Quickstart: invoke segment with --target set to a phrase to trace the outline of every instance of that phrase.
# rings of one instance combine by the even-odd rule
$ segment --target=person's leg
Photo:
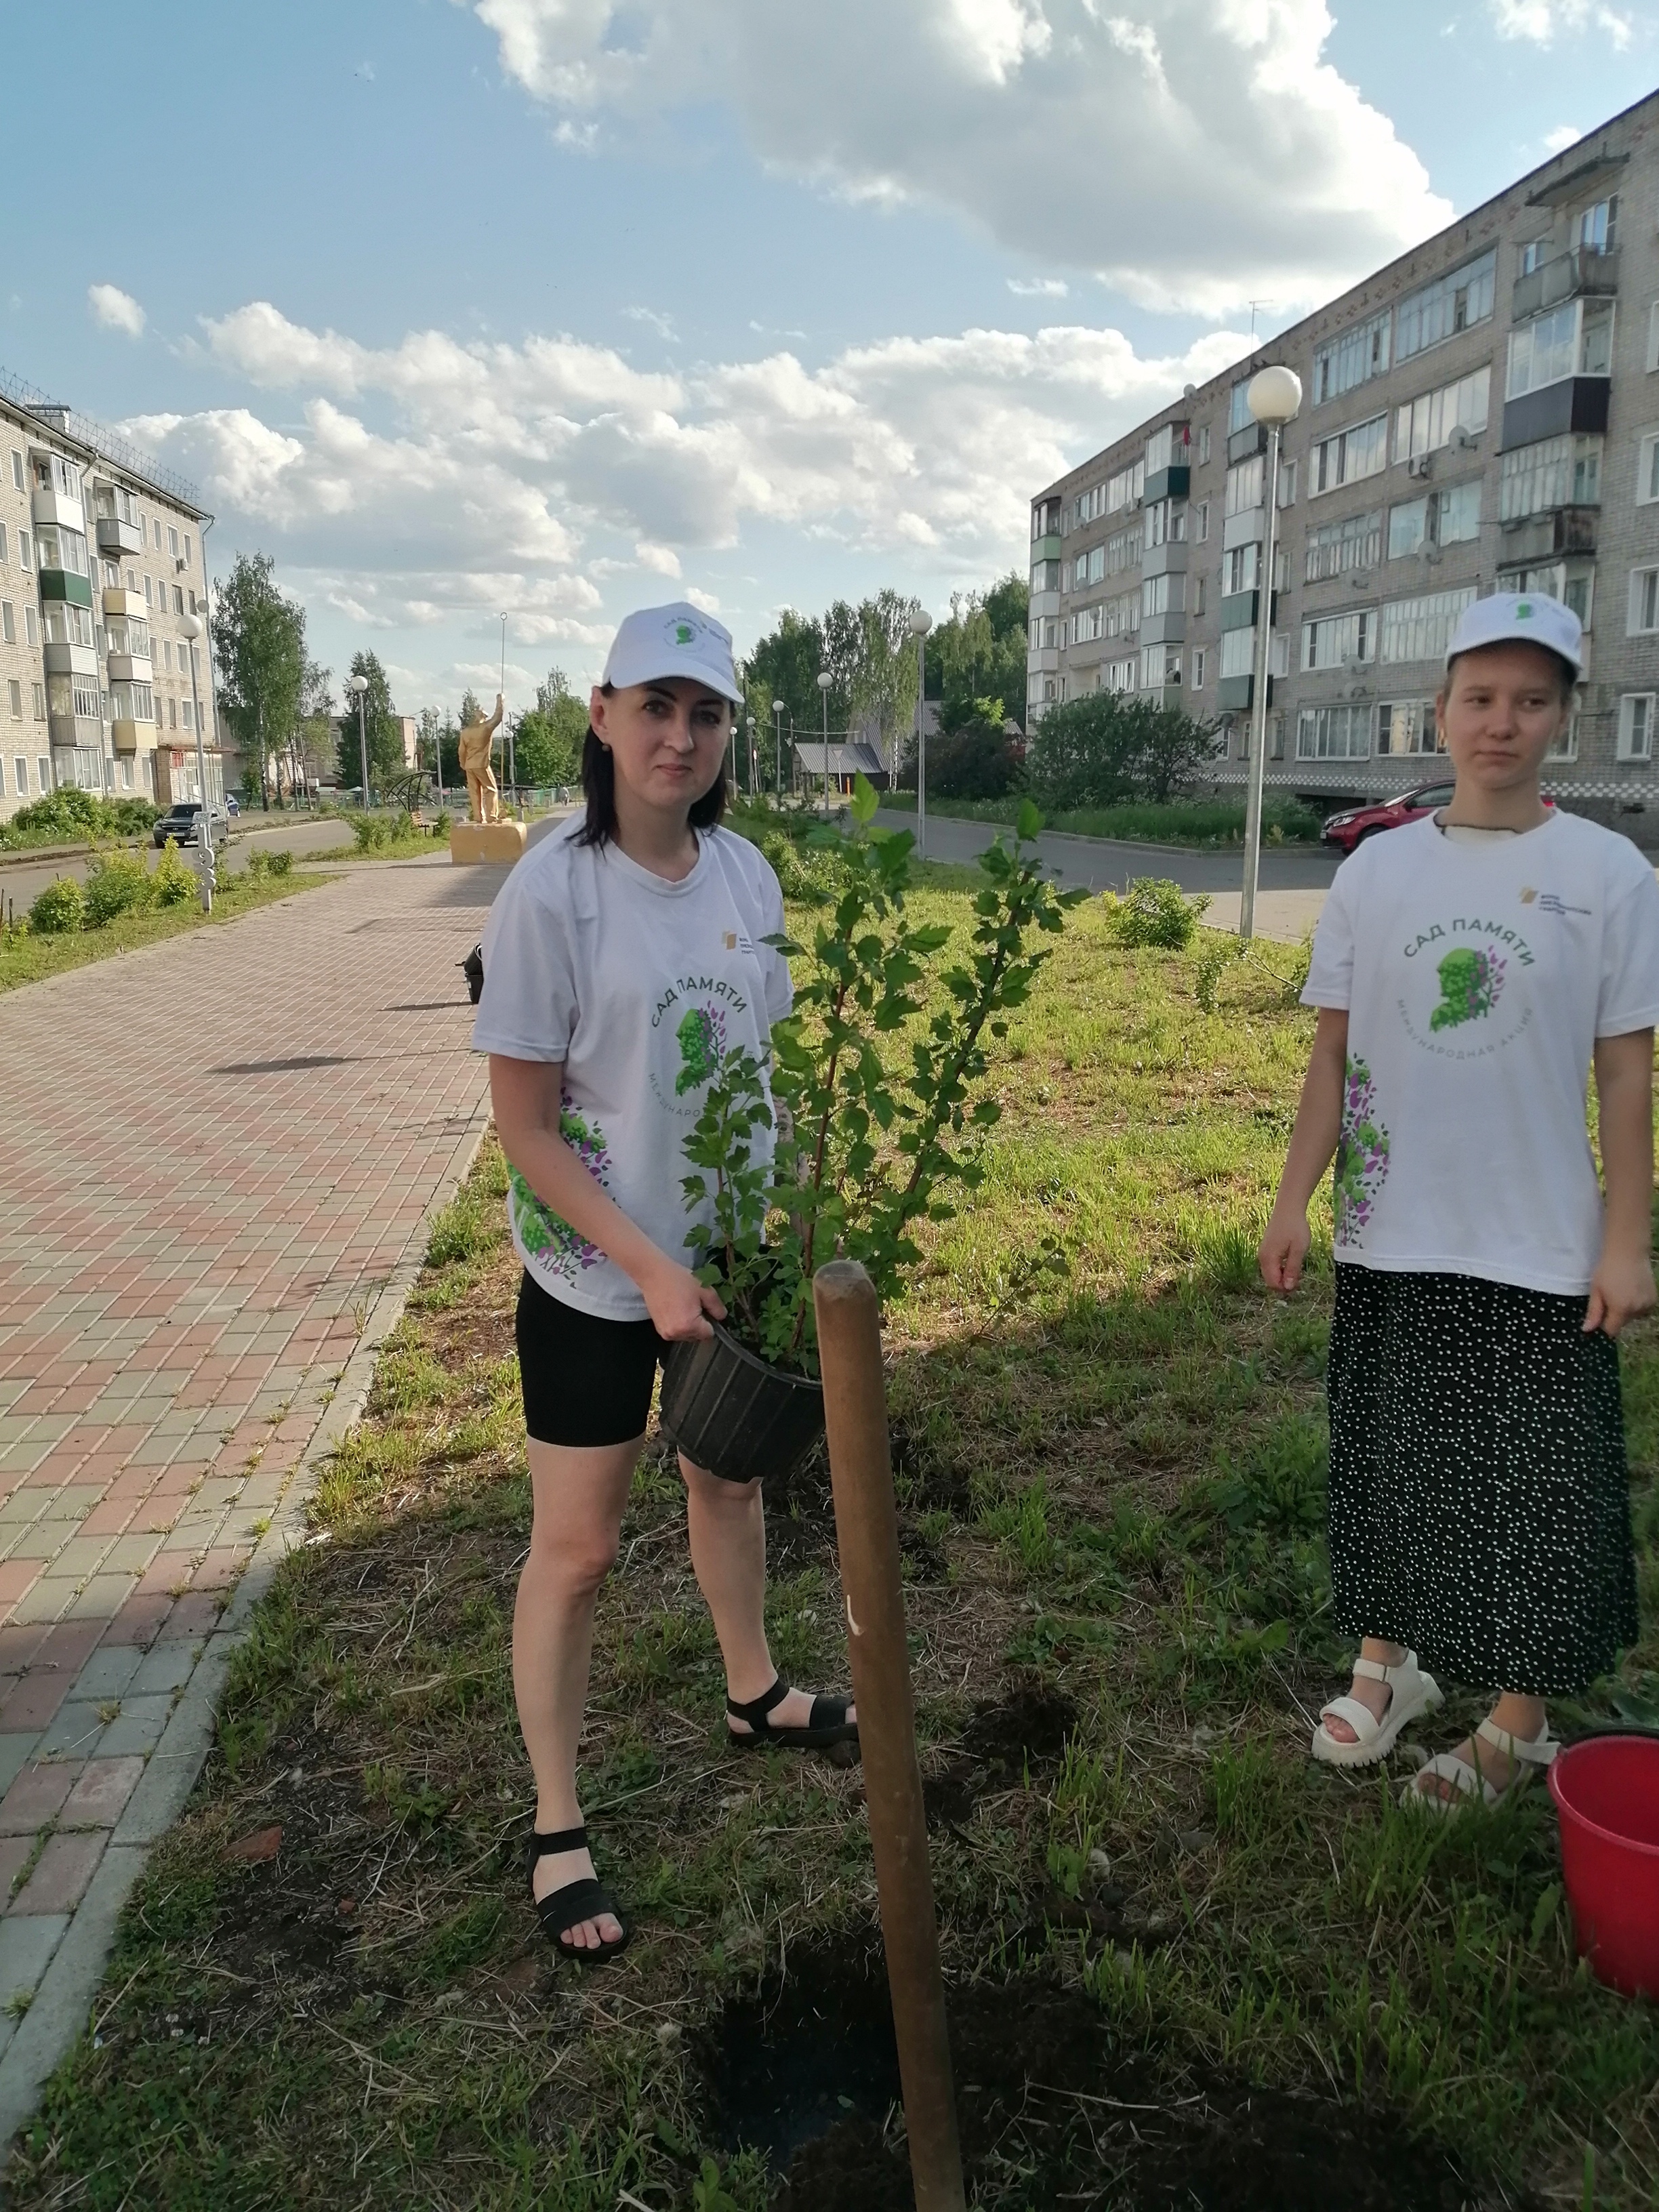
[[[1379,1721],[1384,1718],[1392,1694],[1391,1686],[1372,1677],[1355,1674],[1347,1693],[1368,1708]],[[1401,1664],[1407,1656],[1407,1647],[1370,1636],[1361,1638],[1360,1656],[1390,1668]],[[1328,1735],[1337,1741],[1346,1743],[1357,1741],[1356,1731],[1339,1715],[1326,1716],[1322,1724]]]
[[[1501,1692],[1488,1717],[1494,1727],[1522,1742],[1536,1741],[1545,1732],[1547,1717],[1544,1699],[1521,1692]],[[1472,1736],[1455,1746],[1451,1756],[1475,1771],[1495,1790],[1502,1793],[1515,1781],[1521,1763],[1504,1751]],[[1443,1776],[1426,1774],[1419,1777],[1417,1785],[1426,1796],[1433,1792],[1449,1802],[1462,1795],[1452,1782]]]
[[[513,1642],[514,1682],[520,1728],[537,1784],[536,1829],[551,1834],[582,1825],[575,1786],[576,1757],[587,1692],[595,1604],[599,1586],[616,1558],[619,1528],[642,1437],[619,1445],[580,1448],[557,1446],[531,1438],[527,1447],[534,1501],[531,1543],[515,1595]],[[594,1873],[589,1852],[540,1856],[532,1869],[536,1898]],[[572,1931],[570,1942],[589,1948],[621,1937],[621,1926],[608,1916]]]
[[[726,1668],[728,1694],[737,1703],[748,1703],[765,1694],[777,1677],[764,1631],[765,1533],[760,1482],[744,1485],[730,1482],[694,1465],[682,1455],[679,1463],[687,1493],[688,1535],[694,1571],[709,1607]],[[812,1693],[793,1688],[768,1717],[775,1728],[805,1728],[810,1724]],[[742,1733],[748,1723],[735,1721],[730,1724]]]

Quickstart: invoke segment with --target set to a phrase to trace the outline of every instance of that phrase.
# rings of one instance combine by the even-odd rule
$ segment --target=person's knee
[[[741,1511],[753,1505],[760,1498],[762,1486],[759,1479],[745,1484],[727,1480],[691,1462],[683,1453],[678,1455],[679,1470],[687,1491],[716,1510]]]
[[[538,1577],[570,1599],[592,1597],[616,1563],[619,1544],[616,1532],[599,1530],[574,1533],[566,1530],[553,1537],[538,1538],[532,1531],[532,1559]]]

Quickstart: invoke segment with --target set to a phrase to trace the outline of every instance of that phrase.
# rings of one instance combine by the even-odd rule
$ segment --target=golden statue
[[[494,733],[502,720],[503,696],[498,692],[494,715],[486,721],[471,722],[459,732],[459,759],[467,783],[470,818],[476,823],[490,823],[500,818],[499,792],[492,763]]]

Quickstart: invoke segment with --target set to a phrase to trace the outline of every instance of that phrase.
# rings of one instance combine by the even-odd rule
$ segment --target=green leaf
[[[1530,1948],[1536,1949],[1556,1917],[1562,1894],[1561,1884],[1553,1881],[1542,1892],[1533,1913],[1529,1935]]]
[[[864,826],[872,821],[878,809],[878,794],[866,775],[860,772],[855,777],[849,810],[855,823]]]
[[[1029,797],[1023,799],[1017,814],[1015,827],[1017,838],[1022,842],[1031,840],[1040,833],[1043,825],[1043,817],[1035,803]]]

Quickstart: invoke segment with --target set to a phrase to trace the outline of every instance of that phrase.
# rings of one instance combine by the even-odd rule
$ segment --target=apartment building
[[[1040,494],[1032,503],[1028,717],[1098,687],[1154,697],[1218,724],[1217,783],[1243,783],[1250,733],[1257,621],[1271,622],[1266,781],[1320,802],[1404,790],[1435,773],[1433,698],[1449,632],[1475,595],[1515,588],[1563,599],[1585,623],[1588,665],[1571,732],[1552,760],[1550,789],[1603,818],[1652,808],[1659,675],[1659,94],[1644,100],[1205,386],[1195,387]],[[1304,404],[1284,435],[1274,576],[1263,578],[1266,440],[1244,402],[1249,379],[1269,362],[1285,362],[1302,379]]]
[[[104,427],[0,373],[0,818],[61,786],[78,786],[109,797],[143,796],[162,805],[199,795],[195,717],[199,701],[211,796],[223,793],[223,764],[216,743],[207,638],[194,644],[182,634],[185,617],[207,614],[203,526],[211,523],[189,485]]]

